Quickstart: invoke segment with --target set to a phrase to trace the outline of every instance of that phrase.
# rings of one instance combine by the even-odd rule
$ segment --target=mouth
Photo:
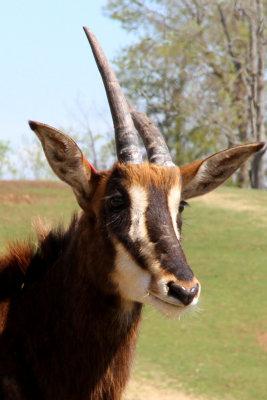
[[[148,295],[157,300],[165,304],[171,305],[171,306],[183,309],[186,309],[191,307],[197,304],[199,299],[199,295],[198,297],[193,299],[193,300],[190,304],[186,305],[185,305],[181,302],[178,300],[171,301],[173,300],[166,297],[163,298],[163,297],[150,291],[148,291]]]
[[[183,305],[179,300],[175,301],[171,301],[170,299],[164,298],[163,297],[151,292],[152,291],[148,291],[148,295],[154,297],[152,298],[156,298],[159,302],[160,301],[165,304],[170,304],[168,305],[174,306],[179,308],[183,308],[187,307]]]

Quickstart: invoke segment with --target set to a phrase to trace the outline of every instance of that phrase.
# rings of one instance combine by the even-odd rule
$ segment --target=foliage
[[[21,146],[17,152],[12,156],[12,159],[15,159],[17,169],[12,173],[12,178],[19,179],[56,179],[55,175],[51,169],[47,161],[43,150],[41,145],[39,141],[36,137],[31,137],[30,144],[26,138],[24,138],[25,144]]]
[[[177,162],[183,163],[217,150],[222,145],[232,145],[260,139],[252,131],[250,120],[252,107],[259,107],[259,103],[252,99],[252,64],[257,61],[251,55],[250,47],[251,43],[250,28],[255,25],[261,27],[263,36],[263,21],[259,20],[251,2],[246,0],[241,2],[204,0],[191,1],[187,0],[108,0],[105,11],[108,16],[119,21],[124,29],[135,34],[136,42],[132,45],[123,49],[115,61],[120,80],[132,100],[145,110],[160,127]],[[263,11],[267,15],[267,7],[265,3]],[[257,4],[262,4],[262,0],[257,0]],[[260,62],[263,63],[267,52]]]
[[[8,157],[10,150],[10,145],[8,141],[0,141],[0,178],[2,178],[4,174],[8,171],[10,172],[14,172],[15,170],[14,165],[13,167]]]

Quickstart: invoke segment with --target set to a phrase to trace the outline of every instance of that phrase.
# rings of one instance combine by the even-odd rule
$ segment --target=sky
[[[113,59],[123,45],[129,44],[130,36],[121,29],[119,23],[104,16],[102,7],[106,4],[106,0],[11,0],[1,2],[0,29],[0,47],[1,51],[0,74],[0,140],[9,141],[13,149],[18,149],[25,138],[30,143],[33,133],[28,126],[27,120],[33,120],[49,124],[57,128],[63,127],[67,128],[72,126],[81,107],[83,112],[86,110],[91,129],[107,129],[107,124],[112,124],[103,85],[87,40],[82,28],[84,24],[93,30],[109,60]]]

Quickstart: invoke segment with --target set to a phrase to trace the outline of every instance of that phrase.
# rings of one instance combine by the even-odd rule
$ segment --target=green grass
[[[145,314],[138,346],[138,356],[134,374],[148,376],[149,367],[163,371],[171,379],[169,384],[191,392],[193,387],[195,395],[204,395],[212,399],[216,398],[242,400],[267,399],[267,383],[266,379],[267,363],[266,342],[265,349],[259,345],[259,339],[263,333],[267,331],[267,299],[266,294],[267,278],[267,225],[262,223],[262,218],[267,216],[267,192],[263,193],[223,188],[218,192],[223,195],[231,195],[236,209],[239,200],[245,199],[249,208],[255,204],[262,206],[262,215],[222,208],[223,202],[218,206],[206,204],[200,201],[193,203],[192,208],[184,210],[184,241],[183,246],[189,262],[202,285],[202,292],[199,313],[185,316],[181,321],[167,321],[152,309],[148,309]]]
[[[209,399],[244,400],[265,400],[267,396],[266,373],[267,369],[266,336],[265,343],[261,339],[267,331],[267,228],[267,192],[261,192],[228,188],[221,188],[213,201],[192,201],[192,206],[184,210],[184,233],[183,246],[189,262],[202,285],[202,292],[199,311],[188,314],[179,321],[171,321],[164,318],[154,309],[146,307],[141,326],[133,376],[154,379],[156,375],[162,377],[161,383]],[[26,237],[31,230],[31,218],[39,214],[49,220],[55,221],[59,219],[67,221],[76,207],[74,197],[66,187],[55,184],[47,185],[40,183],[22,183],[16,186],[6,186],[0,182],[0,247],[3,246],[4,238],[12,239]],[[5,196],[13,194],[10,199]]]
[[[26,239],[30,236],[34,239],[32,224],[35,217],[39,216],[53,223],[62,222],[68,222],[72,213],[78,209],[72,192],[67,186],[57,182],[47,182],[37,181],[27,182],[19,181],[10,182],[0,181],[0,251],[3,248],[7,240],[17,240]]]

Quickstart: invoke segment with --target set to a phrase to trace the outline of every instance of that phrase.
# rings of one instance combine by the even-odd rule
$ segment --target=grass
[[[179,321],[171,321],[164,318],[154,309],[147,307],[144,313],[139,339],[133,374],[136,378],[143,377],[153,380],[157,375],[162,377],[161,385],[167,385],[209,399],[242,400],[267,399],[266,369],[267,363],[266,343],[267,321],[266,275],[267,267],[267,193],[229,188],[223,188],[210,197],[192,201],[192,206],[184,211],[184,233],[183,246],[189,262],[202,285],[202,292],[199,312],[188,314]],[[69,189],[60,184],[36,183],[0,183],[0,249],[6,238],[26,238],[31,230],[31,217],[38,214],[52,221],[61,219],[66,221],[76,207],[74,197]]]
[[[194,388],[194,394],[215,398],[242,400],[267,399],[266,369],[267,363],[266,342],[260,345],[260,339],[267,330],[266,274],[267,270],[267,230],[261,219],[267,218],[267,193],[224,188],[219,191],[218,200],[226,195],[233,197],[234,209],[224,209],[222,200],[219,206],[200,201],[194,201],[192,207],[184,211],[184,248],[191,266],[202,284],[201,311],[197,315],[185,316],[182,321],[168,321],[158,316],[156,311],[149,309],[145,315],[138,345],[138,356],[135,373],[145,375],[151,366],[162,370],[171,380],[169,384],[190,391]],[[246,200],[248,210],[254,203],[262,207],[262,215],[246,211],[238,212],[238,202]]]
[[[39,215],[43,218],[54,223],[61,221],[66,223],[70,218],[71,213],[78,209],[71,190],[65,185],[59,182],[54,182],[30,181],[26,182],[22,181],[0,181],[0,251],[3,247],[7,240],[16,240],[27,239],[29,236],[34,237],[32,227],[33,219]]]

